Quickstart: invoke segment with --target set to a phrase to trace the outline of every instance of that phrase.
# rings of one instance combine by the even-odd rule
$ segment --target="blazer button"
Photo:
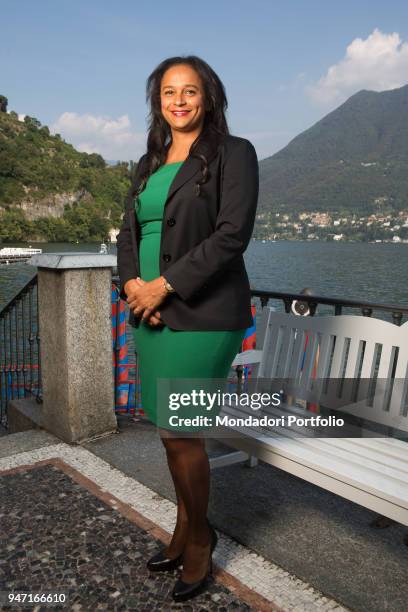
[[[167,253],[164,253],[163,255],[163,259],[164,261],[169,262],[171,259],[171,255]]]
[[[167,220],[167,225],[171,227],[175,225],[176,224],[176,220],[172,217]]]

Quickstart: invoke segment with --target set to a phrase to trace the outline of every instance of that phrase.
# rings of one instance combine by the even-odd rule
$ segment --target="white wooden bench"
[[[258,381],[279,379],[295,381],[300,391],[310,395],[311,399],[318,394],[320,404],[333,408],[332,404],[323,404],[327,399],[327,389],[320,382],[331,378],[337,386],[340,379],[368,379],[381,381],[371,401],[357,392],[351,401],[339,400],[342,411],[364,419],[361,437],[317,437],[313,430],[286,428],[253,428],[234,426],[228,428],[228,437],[224,437],[221,430],[216,430],[216,436],[237,451],[224,457],[214,458],[211,462],[211,468],[225,465],[250,457],[255,457],[403,524],[408,526],[408,402],[407,395],[408,351],[408,322],[400,327],[378,319],[353,315],[302,317],[277,312],[268,307],[263,310],[259,336],[263,338],[262,349],[243,352],[237,355],[232,365],[258,364],[252,376]],[[283,406],[262,408],[262,415],[293,414],[314,415],[301,406]],[[237,417],[255,413],[249,408],[236,407],[232,404],[223,406],[223,414]],[[377,437],[370,424],[391,432],[398,437]]]

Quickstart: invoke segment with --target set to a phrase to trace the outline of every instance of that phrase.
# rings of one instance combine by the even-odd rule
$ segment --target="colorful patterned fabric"
[[[112,337],[113,359],[113,372],[115,384],[115,412],[121,414],[137,415],[141,412],[140,397],[140,382],[138,378],[137,363],[136,359],[130,360],[129,357],[126,333],[126,322],[127,316],[126,307],[126,303],[120,299],[118,287],[112,283],[111,294],[112,316]]]
[[[251,327],[247,328],[242,344],[242,352],[247,350],[251,350],[256,348],[256,305],[252,303],[251,308],[253,323]],[[244,377],[249,378],[251,374],[252,369],[250,365],[243,366]]]

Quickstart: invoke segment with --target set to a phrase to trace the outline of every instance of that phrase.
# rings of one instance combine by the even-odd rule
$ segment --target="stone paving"
[[[180,605],[172,603],[171,592],[177,572],[152,574],[145,568],[145,560],[157,551],[161,543],[147,532],[125,518],[118,511],[104,503],[54,465],[44,465],[33,469],[1,476],[0,481],[0,496],[2,500],[1,530],[5,555],[2,572],[3,590],[64,590],[69,591],[69,604],[73,610],[93,609],[120,610],[155,610],[180,609]],[[208,591],[195,600],[189,609],[219,612],[227,610],[249,611],[253,609],[218,583],[212,582]]]
[[[225,611],[280,610],[297,612],[318,610],[342,612],[346,609],[282,569],[222,534],[214,556],[216,567],[215,576],[205,593],[185,604],[175,604],[170,597],[177,573],[151,575],[145,568],[145,560],[167,541],[174,525],[176,513],[175,505],[83,448],[57,443],[0,459],[0,496],[1,500],[0,537],[3,551],[0,569],[0,591],[16,588],[70,589],[69,610],[158,610]]]

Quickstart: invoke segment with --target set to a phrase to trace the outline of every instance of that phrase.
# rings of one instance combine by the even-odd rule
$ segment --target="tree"
[[[41,122],[37,119],[35,117],[31,117],[27,115],[26,115],[24,119],[24,123],[26,124],[29,129],[39,129],[41,126]]]
[[[0,229],[0,239],[6,242],[19,241],[17,242],[24,241],[31,232],[33,227],[31,222],[25,218],[24,212],[20,209],[13,209],[3,213],[1,216]]]
[[[0,95],[0,112],[2,112],[6,113],[7,111],[8,100],[6,96]]]
[[[89,154],[83,153],[80,160],[80,164],[79,164],[81,168],[105,168],[106,166],[105,162],[102,156],[96,153]]]

